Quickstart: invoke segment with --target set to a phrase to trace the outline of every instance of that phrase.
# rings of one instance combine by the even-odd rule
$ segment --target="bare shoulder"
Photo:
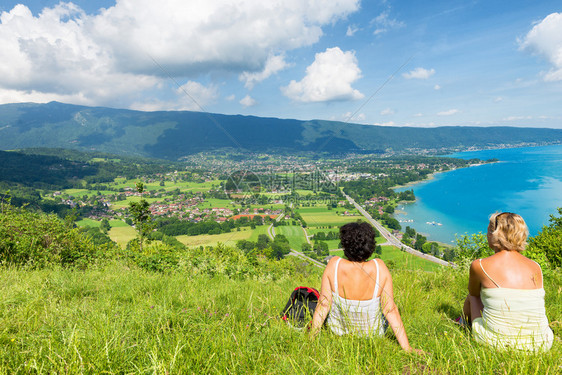
[[[326,274],[333,271],[338,260],[338,259],[342,259],[338,256],[333,256],[328,262],[325,269],[324,274]]]
[[[522,260],[526,266],[530,268],[533,272],[542,272],[542,270],[539,264],[536,262],[526,257],[521,254],[522,256],[521,255]]]
[[[390,271],[383,260],[379,258],[374,259],[377,263],[379,267],[381,277],[391,277]]]
[[[327,266],[328,267],[334,267],[338,260],[343,258],[338,256],[334,256],[328,261]]]
[[[481,276],[483,272],[482,271],[482,263],[486,264],[489,258],[486,258],[482,259],[477,259],[473,261],[471,263],[469,272],[471,276]]]

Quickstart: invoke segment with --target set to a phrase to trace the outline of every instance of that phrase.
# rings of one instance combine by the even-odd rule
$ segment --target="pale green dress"
[[[534,289],[520,289],[502,288],[481,268],[484,272],[498,288],[482,288],[480,295],[483,306],[482,317],[474,319],[472,323],[473,336],[478,342],[505,349],[516,349],[530,351],[550,350],[554,337],[546,316],[544,299],[545,293],[544,288]]]

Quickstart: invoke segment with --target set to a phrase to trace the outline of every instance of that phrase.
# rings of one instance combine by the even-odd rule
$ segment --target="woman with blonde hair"
[[[509,212],[491,214],[487,234],[488,244],[495,254],[489,257],[476,260],[471,264],[468,289],[469,295],[465,301],[463,311],[472,326],[472,334],[476,341],[505,349],[511,348],[530,351],[547,350],[552,346],[553,333],[549,326],[545,311],[542,271],[538,264],[522,255],[525,250],[528,230],[522,216]]]

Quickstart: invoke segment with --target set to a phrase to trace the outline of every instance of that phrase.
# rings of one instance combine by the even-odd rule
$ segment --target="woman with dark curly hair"
[[[340,238],[346,259],[334,256],[329,262],[323,274],[319,302],[314,313],[312,324],[312,335],[316,335],[329,314],[327,325],[336,335],[353,334],[364,336],[382,336],[385,330],[383,316],[386,318],[402,348],[407,351],[412,351],[397,307],[394,301],[392,278],[388,269],[382,259],[375,259],[368,261],[375,249],[375,232],[370,224],[364,222],[348,223],[340,228]]]

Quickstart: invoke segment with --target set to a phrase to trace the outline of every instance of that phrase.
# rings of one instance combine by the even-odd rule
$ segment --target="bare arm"
[[[383,281],[383,286],[381,296],[381,303],[382,311],[393,331],[400,345],[404,350],[410,352],[412,348],[409,343],[405,329],[397,306],[394,301],[393,292],[393,285],[392,278],[388,269],[382,260],[376,260],[381,265],[380,270]]]
[[[321,288],[319,302],[315,310],[313,317],[311,331],[311,336],[314,337],[318,334],[330,310],[332,301],[332,290],[330,282],[328,276],[333,273],[333,262],[329,262],[328,266],[325,269],[322,278]]]
[[[476,297],[480,297],[481,281],[481,269],[479,263],[479,259],[472,262],[470,268],[468,290],[470,295]]]

